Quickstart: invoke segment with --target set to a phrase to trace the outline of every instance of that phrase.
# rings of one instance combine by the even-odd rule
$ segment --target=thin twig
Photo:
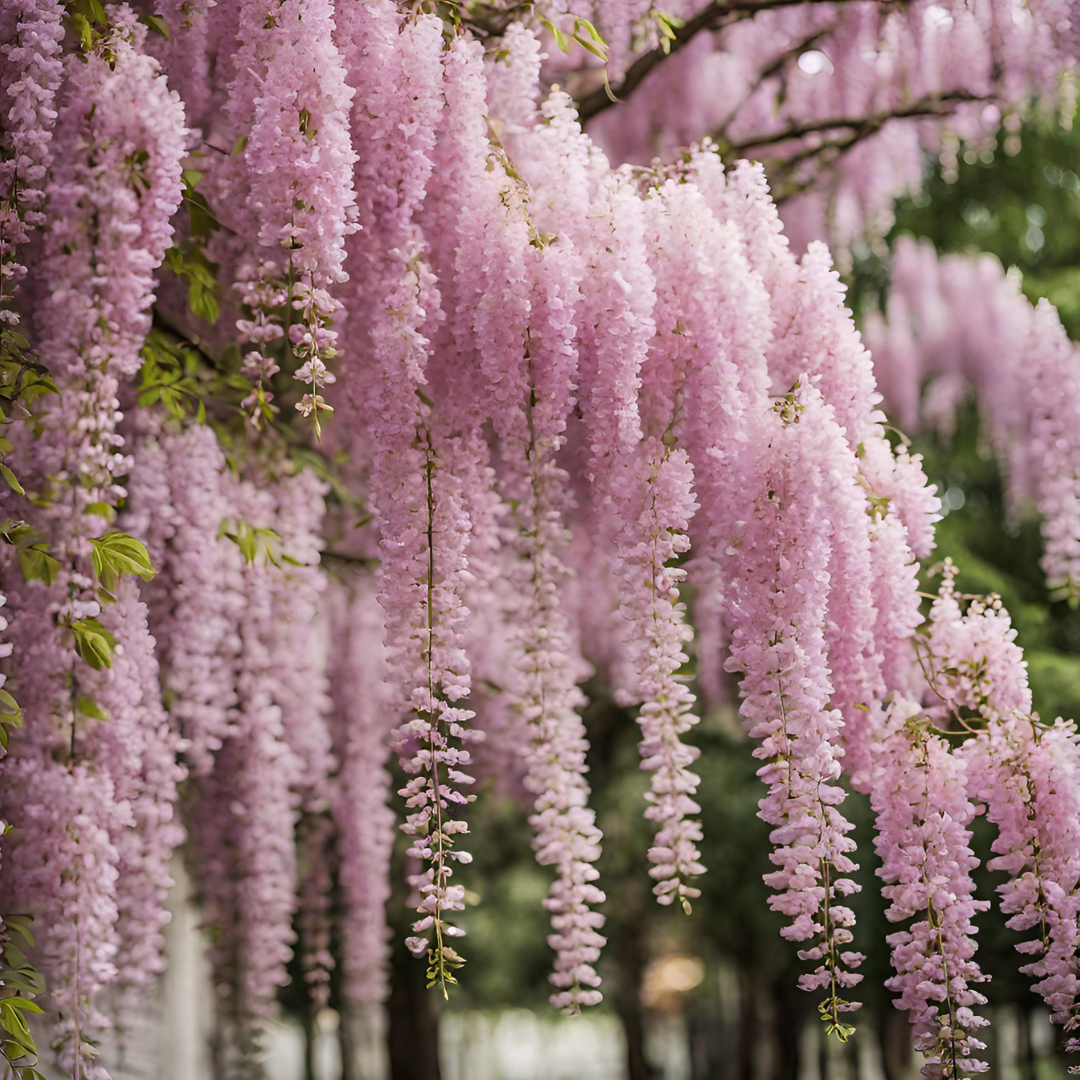
[[[800,153],[808,156],[830,146],[846,149],[856,140],[877,132],[890,120],[938,117],[950,115],[959,104],[986,100],[985,96],[962,91],[953,91],[938,95],[928,95],[909,105],[898,109],[864,116],[836,117],[817,119],[795,124],[776,132],[750,137],[728,145],[728,154],[742,155],[751,150],[800,139],[812,134],[845,130],[853,133],[847,139],[806,149]],[[800,155],[785,159],[784,165],[796,163]]]
[[[798,5],[829,3],[862,2],[862,0],[732,0],[725,2],[712,1],[696,15],[675,30],[673,39],[641,55],[631,65],[620,83],[612,88],[615,99],[622,101],[636,89],[653,69],[696,37],[700,32],[718,30],[764,11]],[[615,104],[606,87],[601,86],[578,99],[577,104],[579,116],[583,123]],[[891,4],[894,0],[875,0],[880,3]]]

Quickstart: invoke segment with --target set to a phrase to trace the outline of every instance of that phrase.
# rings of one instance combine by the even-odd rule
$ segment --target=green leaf
[[[167,40],[171,40],[171,32],[165,20],[158,15],[154,14],[148,14],[141,17],[139,21],[143,23],[151,30],[161,35]]]
[[[21,495],[25,495],[25,491],[13,472],[6,464],[0,463],[0,474],[10,489]]]
[[[60,562],[40,546],[36,545],[31,547],[19,547],[18,552],[18,557],[20,568],[24,578],[27,582],[39,580],[50,586],[56,579],[60,570]]]
[[[591,22],[584,18],[578,16],[575,20],[573,38],[587,50],[595,55],[606,63],[607,59],[607,44]]]
[[[217,299],[213,292],[197,281],[192,281],[189,287],[188,298],[189,308],[195,316],[212,325],[217,321],[220,311]]]
[[[44,979],[36,972],[4,972],[4,981],[6,986],[30,994],[41,994],[44,990]]]
[[[600,59],[606,62],[607,58],[606,48],[602,46],[597,45],[590,40],[578,34],[574,34],[572,38],[588,51],[596,56]]]
[[[225,519],[219,527],[217,537],[227,537],[237,545],[245,561],[250,564],[268,562],[275,566],[280,566],[282,561],[281,538],[274,529],[254,527],[242,520]]]
[[[19,934],[31,948],[35,946],[35,940],[33,935],[29,928],[31,921],[30,916],[20,915],[6,915],[4,919],[7,929],[12,930]]]
[[[147,580],[152,579],[155,573],[145,546],[142,542],[122,532],[112,532],[91,541],[93,566],[98,580],[105,589],[114,591],[121,577],[129,574]]]
[[[551,32],[559,49],[564,53],[569,51],[570,44],[570,40],[564,32],[548,19],[542,17],[540,20],[541,24]]]
[[[93,29],[89,21],[84,15],[76,13],[68,16],[68,20],[78,37],[80,45],[83,51],[88,51],[93,47],[94,37]]]
[[[94,617],[73,622],[70,627],[74,636],[76,653],[93,669],[100,670],[111,666],[116,640],[114,635]]]
[[[3,946],[2,953],[5,965],[10,969],[21,970],[29,966],[26,955],[17,946],[10,942]]]
[[[76,702],[76,708],[84,716],[104,722],[109,722],[110,718],[107,714],[95,700],[85,693],[79,693]]]
[[[14,727],[21,727],[22,719],[21,709],[14,697],[7,690],[0,688],[0,724],[5,724]]]
[[[12,1007],[36,1015],[43,1015],[44,1011],[36,1002],[31,999],[19,996],[2,999]]]
[[[575,18],[575,33],[580,32],[581,28],[585,30],[593,42],[606,47],[606,43],[604,39],[590,21],[582,17]]]

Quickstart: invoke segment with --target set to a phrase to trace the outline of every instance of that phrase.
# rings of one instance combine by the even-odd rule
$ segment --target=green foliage
[[[171,32],[166,21],[161,16],[154,14],[145,14],[138,19],[153,32],[159,34],[167,40],[171,40]]]
[[[553,22],[545,17],[540,17],[539,22],[552,34],[559,49],[564,53],[569,51],[572,41],[576,42],[585,49],[606,63],[607,59],[607,47],[606,43],[593,24],[587,18],[575,17],[573,31],[569,36]]]
[[[114,531],[90,540],[93,566],[99,584],[109,594],[114,593],[122,576],[132,575],[148,581],[155,575],[146,547],[142,542],[122,532]]]
[[[187,285],[189,310],[198,318],[213,325],[219,317],[219,305],[216,294],[217,286],[216,275],[217,265],[208,260],[201,245],[188,242],[168,249],[165,254],[165,265],[181,280]]]
[[[97,0],[67,0],[64,21],[65,28],[76,38],[83,53],[88,53],[97,46],[108,27],[108,19],[103,5]]]
[[[107,723],[110,719],[107,714],[95,700],[83,692],[79,692],[76,697],[76,709],[81,715]]]
[[[0,688],[0,746],[5,752],[9,746],[11,731],[21,729],[23,725],[23,717],[21,708],[14,697],[6,689]]]
[[[673,42],[677,41],[677,31],[685,25],[685,21],[675,15],[653,8],[649,14],[656,27],[659,36],[660,46],[665,54],[669,54]]]
[[[17,328],[18,322],[0,321],[0,478],[16,494],[25,496],[26,492],[16,475],[4,459],[12,449],[12,443],[7,437],[7,427],[18,419],[34,423],[33,403],[43,395],[57,393],[57,389],[47,370],[30,351],[29,341]],[[0,285],[0,311],[10,317],[11,313],[4,310],[13,298]],[[18,210],[9,203],[9,209]]]
[[[214,213],[206,199],[196,188],[204,174],[194,169],[187,169],[182,172],[183,202],[188,212],[190,238],[168,249],[165,254],[165,265],[187,286],[189,310],[198,318],[211,324],[216,322],[220,312],[217,296],[217,265],[206,258],[205,243],[220,226]]]
[[[11,451],[12,445],[3,433],[7,425],[19,419],[34,422],[33,406],[35,401],[43,395],[57,393],[57,388],[48,371],[31,353],[28,340],[14,328],[5,324],[0,330],[0,462]],[[8,486],[19,495],[25,494],[22,486],[8,465],[0,463],[0,475]]]
[[[0,463],[0,474],[10,489],[20,495],[25,495],[25,491],[10,468],[6,464]]]
[[[101,670],[111,666],[116,644],[115,636],[97,618],[86,618],[70,622],[69,626],[74,638],[74,647],[78,656],[94,670]]]
[[[0,953],[0,1028],[4,1033],[0,1046],[0,1058],[11,1076],[17,1080],[46,1080],[37,1068],[38,1053],[33,1034],[27,1021],[27,1015],[40,1015],[43,1011],[34,999],[45,991],[44,979],[28,960],[24,952],[15,944],[12,935],[18,935],[26,945],[33,947],[34,939],[30,929],[30,920],[27,916],[12,915],[5,917],[0,938],[3,942]]]
[[[253,526],[244,520],[227,518],[223,520],[218,530],[217,536],[227,538],[236,544],[244,558],[245,562],[252,565],[269,563],[278,567],[284,562],[296,562],[287,556],[283,555],[281,539],[278,533],[273,529]]]
[[[57,578],[60,568],[60,563],[48,550],[43,533],[23,521],[0,520],[0,539],[16,548],[20,569],[26,582],[39,580],[50,586]]]
[[[997,149],[958,149],[958,168],[952,173],[929,163],[922,191],[899,202],[890,241],[903,232],[932,239],[940,252],[994,253],[1006,268],[1015,266],[1022,274],[1022,289],[1032,302],[1044,296],[1056,306],[1071,337],[1080,339],[1080,263],[1077,259],[1080,222],[1080,126],[1068,130],[1048,119],[1025,127],[1021,136],[1006,136],[1001,140],[1016,154]],[[863,251],[852,285],[857,308],[887,291],[887,249],[883,246],[874,253]]]
[[[449,945],[442,941],[440,935],[435,947],[428,949],[426,977],[426,989],[431,989],[437,986],[441,989],[444,999],[448,999],[448,985],[457,985],[458,981],[453,972],[460,969],[466,961]]]
[[[156,327],[151,329],[141,352],[143,359],[138,388],[138,404],[143,407],[161,404],[172,419],[180,421],[192,416],[200,423],[206,422],[206,401],[220,396],[226,399],[238,389],[227,376],[222,377],[206,363],[206,359],[196,348],[171,334]]]
[[[293,462],[300,468],[310,468],[330,488],[330,492],[339,504],[358,513],[357,528],[371,520],[371,515],[366,509],[364,501],[356,495],[341,477],[340,468],[347,463],[347,457],[343,452],[334,457],[329,457],[313,449],[301,445],[292,449],[291,456]]]

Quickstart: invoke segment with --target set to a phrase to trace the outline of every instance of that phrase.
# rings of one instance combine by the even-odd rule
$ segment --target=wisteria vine
[[[0,1017],[9,1072],[38,1080],[38,1051],[24,1014],[48,1013],[60,1066],[77,1080],[104,1080],[162,965],[171,864],[182,851],[199,902],[216,996],[213,1067],[220,1077],[258,1076],[260,1043],[295,954],[313,1010],[332,994],[366,1010],[388,993],[390,878],[399,812],[412,953],[426,960],[428,984],[448,995],[465,961],[475,784],[493,770],[527,808],[536,858],[549,876],[552,1005],[571,1014],[600,1002],[605,897],[597,865],[603,839],[590,798],[585,682],[596,673],[638,724],[656,901],[691,911],[703,872],[693,728],[723,669],[737,677],[742,719],[759,761],[775,869],[765,877],[829,1034],[850,1037],[861,961],[852,906],[855,841],[843,808],[847,784],[871,796],[894,974],[886,985],[909,1017],[929,1078],[982,1072],[982,1013],[970,824],[982,807],[996,831],[991,867],[1009,875],[998,896],[1036,989],[1068,1033],[1080,1027],[1080,749],[1074,723],[1034,714],[1022,653],[998,598],[961,596],[951,564],[925,613],[917,578],[940,506],[919,459],[889,437],[880,403],[914,425],[924,375],[943,424],[967,383],[980,394],[1015,504],[1031,498],[1044,520],[1046,578],[1057,596],[1080,597],[1077,357],[1049,304],[1032,309],[998,267],[899,245],[887,320],[872,321],[864,348],[827,246],[881,227],[922,146],[946,158],[960,136],[978,142],[1075,64],[1065,2],[1041,0],[1011,23],[996,2],[785,2],[469,5],[362,0],[240,0],[236,3],[13,0],[0,11],[0,623]]]

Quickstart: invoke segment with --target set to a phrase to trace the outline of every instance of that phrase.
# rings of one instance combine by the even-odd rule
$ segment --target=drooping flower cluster
[[[1080,875],[1080,839],[1076,811],[1078,792],[1075,777],[1080,760],[1074,724],[1059,720],[1047,725],[1033,711],[1026,669],[1010,619],[997,596],[971,599],[964,610],[955,587],[955,567],[946,563],[940,593],[931,610],[925,657],[937,703],[930,712],[965,727],[984,728],[985,737],[968,740],[961,752],[967,770],[969,794],[985,804],[988,819],[998,828],[990,868],[1007,872],[1011,878],[997,890],[1010,928],[1022,931],[1038,930],[1037,937],[1018,944],[1018,952],[1034,957],[1020,969],[1036,980],[1033,988],[1045,998],[1054,1020],[1070,1032],[1080,1021],[1080,991],[1075,974]]]
[[[388,799],[392,785],[387,767],[389,729],[380,611],[371,581],[357,575],[337,588],[332,595],[330,632],[336,645],[330,670],[333,699],[332,728],[338,765],[332,811],[337,830],[337,863],[340,886],[347,900],[340,930],[344,939],[344,994],[348,1001],[361,1004],[381,1002],[387,992],[385,967],[389,952],[389,933],[385,910],[390,891],[389,873],[395,823]]]
[[[618,160],[648,161],[659,149],[667,154],[709,133],[729,156],[762,159],[785,199],[784,217],[796,247],[825,238],[842,250],[866,231],[879,235],[888,230],[895,196],[919,186],[925,149],[939,155],[944,168],[954,167],[960,138],[975,146],[995,146],[1003,116],[1007,126],[1001,137],[1015,140],[1014,114],[1032,95],[1051,103],[1058,97],[1060,71],[1076,65],[1071,11],[1059,0],[1031,4],[1021,14],[991,2],[961,3],[922,0],[901,10],[867,1],[804,4],[686,1],[658,9],[654,4],[574,4],[574,14],[590,16],[603,35],[612,35],[611,96],[605,90],[598,67],[587,67],[571,83],[599,141]],[[574,20],[563,20],[566,34]]]
[[[33,229],[44,223],[45,179],[52,161],[51,138],[57,115],[55,97],[61,81],[62,5],[56,0],[24,0],[6,5],[0,16],[0,169],[0,336],[5,360],[10,345],[9,336],[19,324],[19,314],[13,304],[20,281],[25,277],[26,269],[17,256],[18,247],[27,242]]]
[[[356,228],[352,173],[355,155],[349,135],[349,114],[352,92],[335,38],[334,6],[329,0],[251,0],[240,5],[235,74],[230,89],[228,112],[243,146],[247,202],[240,221],[257,230],[259,242],[252,261],[241,267],[238,289],[252,316],[237,323],[250,349],[243,362],[256,387],[245,403],[257,425],[267,419],[274,393],[266,386],[281,367],[267,347],[280,340],[293,377],[309,388],[295,407],[320,431],[320,413],[332,411],[321,392],[335,378],[326,365],[336,354],[332,317],[341,306],[329,290],[348,278],[342,267],[345,237]]]
[[[761,165],[724,163],[744,146],[777,148],[774,178],[796,188],[850,149],[860,169],[838,186],[835,223],[844,237],[898,185],[898,150],[938,139],[945,103],[970,133],[989,119],[977,97],[1008,103],[1041,80],[1059,42],[1024,22],[1006,30],[983,4],[870,12],[867,3],[791,5],[720,27],[740,6],[687,3],[661,19],[651,4],[530,8],[489,24],[482,11],[323,0],[184,1],[146,15],[174,35],[157,42],[122,4],[62,46],[50,4],[15,3],[0,16],[6,94],[32,102],[0,136],[4,181],[57,155],[44,196],[19,194],[19,229],[45,214],[40,242],[3,248],[26,318],[60,393],[10,441],[29,493],[6,491],[2,583],[19,652],[2,672],[32,723],[0,763],[0,813],[16,827],[5,847],[0,911],[33,911],[65,1068],[96,1079],[98,1035],[125,1026],[160,966],[169,859],[182,838],[208,942],[215,993],[214,1067],[222,1076],[249,1076],[294,954],[309,1005],[378,1003],[386,994],[393,815],[389,751],[398,754],[413,922],[407,942],[445,993],[463,961],[474,778],[486,767],[529,805],[536,857],[550,875],[553,1004],[572,1013],[599,1001],[604,918],[583,683],[595,676],[639,724],[656,898],[690,908],[701,872],[691,661],[716,695],[726,659],[759,760],[775,870],[767,876],[829,1030],[846,1038],[861,957],[853,941],[854,844],[840,774],[872,797],[891,919],[895,994],[936,1077],[977,1071],[980,1027],[969,826],[980,802],[998,831],[994,865],[1010,874],[1000,899],[1017,929],[1037,929],[1027,967],[1061,1024],[1075,1027],[1078,884],[1076,733],[1032,716],[1022,658],[995,600],[961,604],[950,569],[922,633],[915,560],[930,554],[938,503],[917,459],[888,440],[873,371],[824,245],[794,254]],[[1039,366],[1032,388],[1003,360],[982,380],[990,420],[1018,491],[1031,491],[1048,521],[1047,574],[1070,582],[1077,555],[1073,431],[1072,354],[1049,310],[1011,316],[999,341]],[[670,48],[650,103],[598,123],[607,150],[634,157],[646,124],[660,145],[717,130],[668,164],[614,167],[581,123],[599,66],[545,53],[553,28],[598,47],[596,25],[611,30],[611,78],[626,83]],[[895,302],[919,313],[918,337],[963,345],[901,263]],[[718,81],[738,107],[729,122],[686,86]],[[553,71],[579,96],[541,90]],[[810,66],[837,74],[820,93]],[[333,410],[320,392],[338,379]]]
[[[143,606],[124,575],[152,576],[141,544],[121,532],[105,531],[126,491],[119,481],[130,465],[119,430],[119,386],[138,372],[153,299],[153,274],[172,238],[171,219],[180,202],[180,167],[187,140],[182,105],[144,49],[145,30],[122,5],[107,28],[93,33],[83,55],[67,55],[52,146],[56,159],[46,187],[48,222],[31,294],[50,286],[34,309],[37,353],[47,356],[59,395],[46,411],[36,438],[21,432],[16,441],[37,505],[19,505],[20,527],[38,551],[12,595],[18,635],[26,637],[29,656],[44,664],[40,686],[20,682],[36,722],[13,752],[3,794],[5,814],[26,806],[36,825],[20,834],[2,884],[4,909],[33,911],[42,918],[41,959],[60,1026],[60,1061],[77,1075],[105,1076],[97,1061],[97,1039],[111,1022],[99,1009],[98,992],[116,982],[130,988],[148,984],[160,970],[169,859],[180,837],[172,819],[181,767],[161,706],[157,664]]]
[[[1080,595],[1080,449],[1074,434],[1080,421],[1080,359],[1052,307],[1044,300],[1034,308],[1019,291],[1018,281],[991,256],[946,255],[939,260],[931,243],[903,237],[897,242],[886,322],[877,316],[868,321],[867,333],[886,400],[911,431],[923,422],[948,434],[953,428],[955,408],[970,394],[974,396],[1005,471],[1010,501],[1015,511],[1030,503],[1043,516],[1043,568],[1053,595],[1070,599]]]
[[[930,729],[913,704],[899,697],[891,705],[883,734],[875,752],[871,801],[877,815],[875,847],[883,863],[877,872],[885,883],[883,894],[890,904],[885,914],[890,921],[914,920],[888,937],[895,974],[885,985],[897,995],[896,1004],[909,1012],[915,1047],[925,1055],[924,1076],[956,1079],[988,1068],[977,1054],[986,1047],[976,1033],[989,1022],[973,1010],[987,1000],[975,987],[986,979],[973,958],[975,949],[973,916],[990,905],[975,899],[971,871],[978,863],[971,850],[970,824],[976,811],[967,794],[965,760],[951,753],[947,739]]]
[[[770,903],[792,921],[782,933],[791,940],[810,943],[799,955],[818,964],[813,973],[800,977],[803,988],[826,990],[821,1012],[833,1030],[847,1031],[841,1015],[853,1007],[842,994],[862,979],[855,971],[863,956],[849,948],[855,915],[843,900],[859,888],[852,880],[854,842],[848,835],[852,827],[838,808],[845,795],[839,783],[841,713],[830,707],[831,689],[824,619],[835,590],[830,570],[831,549],[837,543],[836,520],[829,512],[830,487],[838,482],[846,447],[831,410],[814,387],[799,384],[775,406],[768,436],[773,453],[762,463],[760,491],[748,516],[732,598],[736,621],[729,664],[742,673],[743,715],[753,737],[762,740],[754,755],[767,762],[758,773],[770,790],[760,805],[763,818],[774,827],[772,860],[779,869],[765,878],[780,894]],[[856,495],[853,477],[844,480]]]

